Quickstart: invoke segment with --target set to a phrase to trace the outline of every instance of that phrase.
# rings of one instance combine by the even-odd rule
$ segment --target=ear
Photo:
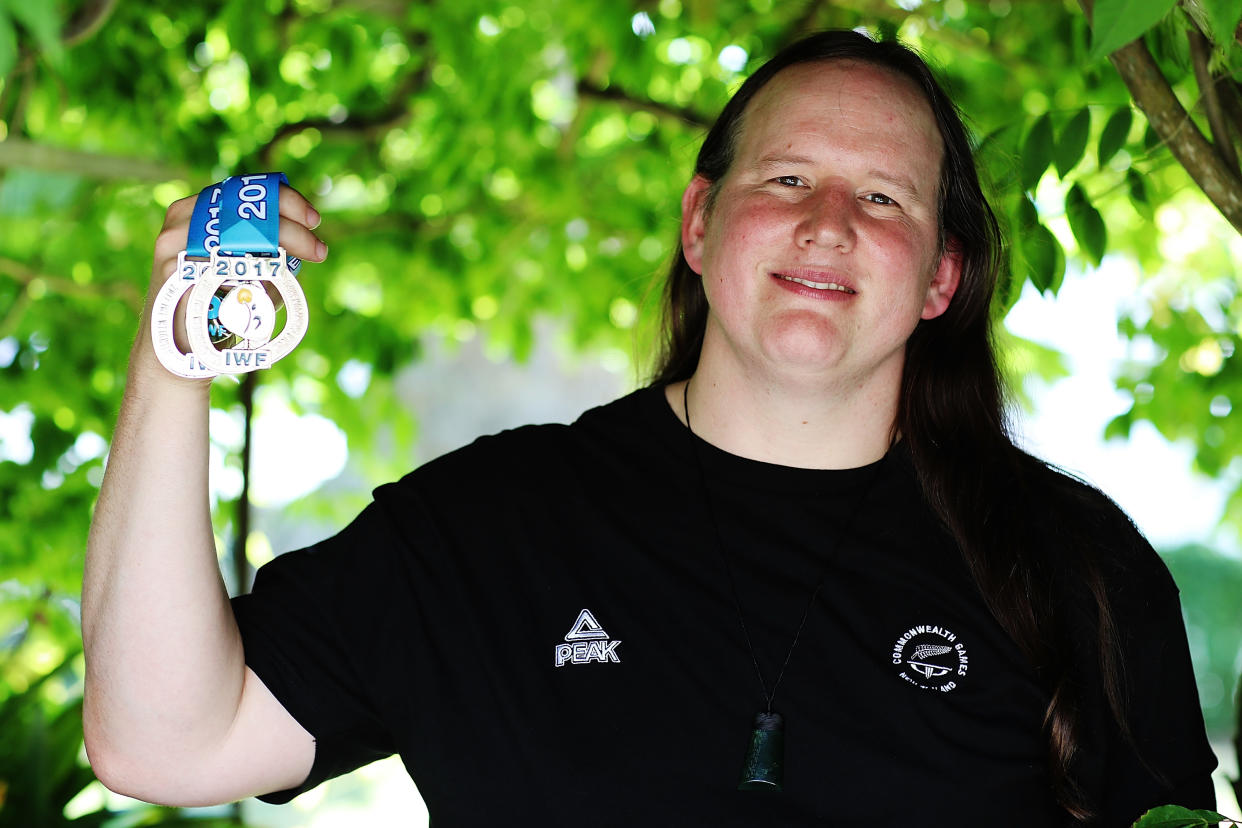
[[[692,270],[702,276],[703,243],[706,230],[706,203],[711,186],[711,182],[701,175],[696,174],[687,186],[682,197],[681,240],[684,257]]]
[[[921,319],[932,319],[942,315],[948,307],[960,283],[962,256],[960,248],[955,240],[950,240],[941,256],[928,288]]]

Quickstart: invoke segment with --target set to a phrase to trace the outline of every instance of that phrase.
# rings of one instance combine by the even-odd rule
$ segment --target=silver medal
[[[269,367],[290,352],[300,342],[308,327],[308,308],[300,284],[290,271],[284,249],[280,247],[276,257],[257,256],[250,254],[235,256],[213,252],[205,275],[196,280],[189,296],[186,318],[187,331],[194,356],[206,370],[221,374],[239,374]],[[263,282],[270,282],[278,292],[286,310],[286,321],[281,331],[273,337],[275,308],[264,287]],[[223,348],[213,345],[209,326],[213,321],[241,340],[240,344]],[[222,298],[217,298],[216,313],[212,315],[212,302],[222,287],[226,289]]]
[[[222,297],[217,313],[217,319],[223,328],[243,341],[237,347],[248,350],[260,348],[270,340],[274,330],[276,309],[260,282],[243,282],[230,290]]]
[[[205,275],[210,263],[206,260],[187,259],[184,250],[179,255],[176,267],[153,299],[151,326],[154,350],[162,365],[173,374],[187,379],[205,379],[214,377],[219,373],[208,369],[194,354],[181,352],[175,341],[175,317],[177,307],[182,297],[195,286],[200,278]]]

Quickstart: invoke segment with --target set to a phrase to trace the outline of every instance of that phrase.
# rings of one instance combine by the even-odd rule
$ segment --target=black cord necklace
[[[882,457],[860,492],[846,521],[830,548],[825,565],[808,599],[797,628],[770,691],[764,676],[746,622],[736,583],[707,485],[706,475],[691,423],[688,401],[689,379],[683,388],[683,409],[692,452],[699,475],[702,496],[715,537],[717,550],[722,559],[739,623],[760,685],[765,706],[755,715],[738,789],[744,791],[763,790],[780,792],[783,788],[783,717],[772,710],[773,700],[808,620],[814,603],[826,580],[831,563],[835,560],[842,538],[849,533],[862,505],[880,474],[884,461]]]

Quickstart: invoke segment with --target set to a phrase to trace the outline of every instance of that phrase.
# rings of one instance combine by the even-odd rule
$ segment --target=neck
[[[769,463],[802,468],[842,469],[859,467],[879,460],[889,451],[898,395],[844,394],[825,392],[822,387],[809,388],[725,382],[701,368],[689,381],[671,384],[666,390],[667,401],[684,422],[688,421],[683,405],[683,395],[689,407],[689,424],[697,436],[732,454]]]

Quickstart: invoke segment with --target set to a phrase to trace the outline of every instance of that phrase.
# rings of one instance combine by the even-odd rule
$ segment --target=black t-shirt
[[[691,436],[666,404],[662,389],[650,388],[586,413],[572,426],[530,426],[479,440],[375,491],[375,501],[341,534],[302,551],[283,555],[260,570],[253,593],[233,601],[250,666],[316,741],[315,765],[303,787],[267,797],[276,802],[377,758],[398,752],[426,800],[433,826],[834,825],[1062,825],[1067,819],[1049,792],[1043,719],[1049,698],[1022,656],[988,611],[951,540],[925,505],[901,445],[876,465],[837,472],[788,468],[735,457]],[[1149,806],[1170,802],[1210,808],[1213,757],[1204,735],[1175,587],[1155,553],[1135,532],[1120,607],[1135,740],[1168,783],[1156,783],[1113,729],[1102,701],[1085,712],[1095,738],[1082,777],[1109,825],[1127,825]],[[785,719],[784,791],[770,794],[736,790],[756,711],[764,707],[759,672],[769,688],[782,675],[771,707]],[[811,592],[824,581],[802,625]]]

